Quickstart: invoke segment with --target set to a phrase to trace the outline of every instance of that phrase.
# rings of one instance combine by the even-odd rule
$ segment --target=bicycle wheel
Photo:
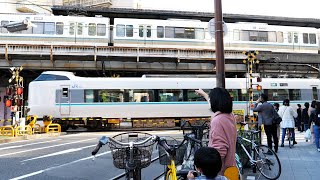
[[[257,161],[256,164],[256,166],[261,173],[265,178],[273,180],[273,179],[277,179],[280,176],[281,172],[281,165],[278,157],[274,151],[267,146],[263,145],[259,145],[254,148],[256,152],[256,156],[255,160]]]

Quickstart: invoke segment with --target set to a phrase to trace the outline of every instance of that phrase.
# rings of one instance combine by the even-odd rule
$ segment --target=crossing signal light
[[[262,86],[261,85],[257,85],[257,87],[256,87],[258,91],[261,91],[262,90]]]

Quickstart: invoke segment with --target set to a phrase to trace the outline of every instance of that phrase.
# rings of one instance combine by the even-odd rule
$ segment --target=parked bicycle
[[[104,145],[108,144],[111,150],[113,159],[113,163],[115,167],[121,169],[125,169],[125,174],[126,180],[131,180],[129,179],[137,180],[141,180],[141,169],[149,166],[151,162],[151,157],[153,149],[153,146],[158,136],[152,136],[151,134],[139,132],[125,132],[127,133],[122,133],[112,137],[113,138],[104,136],[100,139],[98,144],[92,152],[92,156],[96,155],[100,148]]]
[[[165,180],[169,180],[187,179],[187,175],[190,170],[194,170],[195,169],[192,163],[192,167],[188,166],[184,166],[181,170],[177,170],[176,166],[182,164],[184,159],[187,146],[188,142],[192,143],[196,143],[196,149],[202,147],[202,143],[200,140],[196,139],[191,135],[193,134],[185,134],[183,140],[180,144],[179,142],[175,140],[171,141],[168,141],[164,138],[158,138],[159,150],[159,160],[161,165],[165,165],[167,166],[165,172]]]
[[[278,157],[274,151],[267,146],[263,145],[257,145],[255,141],[256,135],[261,131],[249,130],[250,131],[245,131],[250,134],[251,139],[250,140],[246,138],[239,136],[237,138],[237,142],[248,157],[251,164],[254,169],[257,168],[264,177],[268,179],[277,179],[281,174],[281,165]],[[251,144],[251,155],[245,146],[245,142],[247,142]]]

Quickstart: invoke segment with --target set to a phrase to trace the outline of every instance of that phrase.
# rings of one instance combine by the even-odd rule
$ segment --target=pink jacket
[[[236,139],[237,137],[236,122],[234,117],[233,114],[229,114],[218,112],[217,112],[212,115],[210,126],[209,147],[213,147],[219,151],[222,161],[222,166],[221,170],[219,174],[222,175],[227,167],[234,166],[236,166],[235,158],[236,148]]]

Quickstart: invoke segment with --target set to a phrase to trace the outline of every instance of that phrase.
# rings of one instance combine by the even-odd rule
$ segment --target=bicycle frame
[[[253,156],[254,158],[254,151],[253,151],[254,149],[257,145],[255,143],[248,139],[242,137],[238,137],[238,138],[242,138],[240,139],[248,142],[251,143],[252,155],[250,155],[250,154],[245,147],[241,141],[240,144],[242,148],[245,152],[246,154],[249,158],[251,163],[255,163],[258,161],[254,160]]]

